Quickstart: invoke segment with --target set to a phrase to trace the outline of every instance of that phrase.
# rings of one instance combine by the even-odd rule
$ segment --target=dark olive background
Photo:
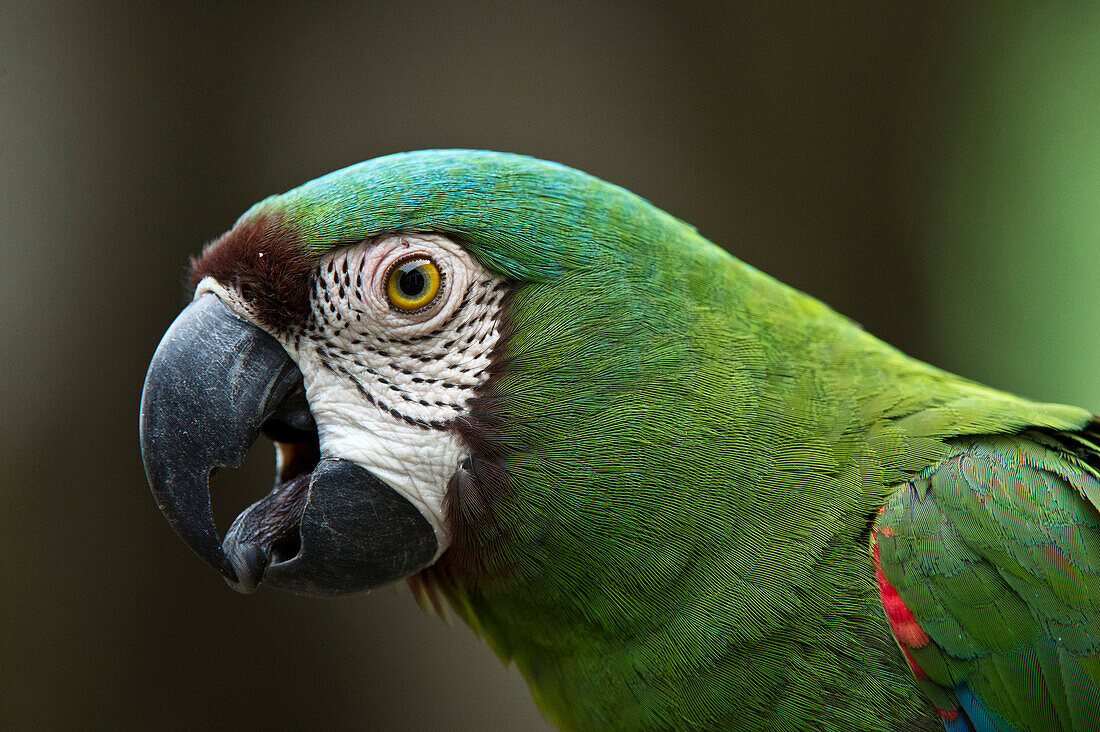
[[[338,601],[300,598],[263,590],[251,597],[236,596],[175,537],[147,494],[137,446],[137,407],[144,370],[162,332],[185,301],[185,261],[255,201],[338,167],[400,149],[461,146],[524,152],[574,165],[632,189],[679,216],[741,258],[822,299],[917,357],[1003,388],[1100,409],[1096,362],[1100,304],[1100,13],[1084,5],[994,4],[699,4],[689,8],[620,2],[380,3],[44,3],[0,2],[0,319],[0,581],[0,727],[530,729],[545,726],[519,677],[459,623],[452,628],[416,608],[403,585]],[[270,479],[270,448],[261,445],[239,473],[218,476],[216,500],[223,521],[263,492]]]

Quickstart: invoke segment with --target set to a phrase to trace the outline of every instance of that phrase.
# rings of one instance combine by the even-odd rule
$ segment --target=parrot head
[[[454,150],[395,154],[340,170],[256,205],[191,263],[195,297],[166,332],[149,366],[141,404],[141,449],[149,482],[159,507],[179,535],[235,588],[248,593],[261,584],[298,593],[329,595],[368,589],[414,574],[449,552],[469,559],[486,546],[494,499],[509,489],[506,458],[531,442],[531,427],[542,421],[568,433],[572,426],[548,394],[531,403],[543,376],[564,374],[582,362],[598,370],[617,347],[599,348],[591,333],[619,343],[646,336],[627,313],[633,285],[656,264],[642,253],[655,241],[682,239],[690,228],[625,190],[564,166],[511,154]],[[272,492],[240,514],[223,536],[214,524],[208,477],[218,467],[236,467],[261,435],[276,445],[276,481]],[[607,380],[557,379],[597,407],[607,397]]]

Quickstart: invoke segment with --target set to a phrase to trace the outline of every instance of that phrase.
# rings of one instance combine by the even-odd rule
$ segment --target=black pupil
[[[399,267],[399,275],[398,286],[403,296],[414,300],[423,295],[428,286],[428,279],[423,270],[424,264],[420,262],[412,262]]]

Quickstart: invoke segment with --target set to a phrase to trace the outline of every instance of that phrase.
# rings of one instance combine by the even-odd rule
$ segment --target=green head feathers
[[[563,165],[514,154],[466,150],[431,150],[390,155],[359,163],[321,177],[288,192],[265,199],[245,213],[241,221],[275,214],[300,233],[302,244],[314,252],[358,241],[385,231],[440,232],[462,239],[484,264],[509,277],[526,280],[546,280],[600,258],[603,252],[651,249],[661,243],[691,239],[695,230],[628,191]]]

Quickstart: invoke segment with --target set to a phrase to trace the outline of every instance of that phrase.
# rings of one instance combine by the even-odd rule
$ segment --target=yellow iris
[[[440,291],[442,279],[439,269],[430,259],[419,254],[398,260],[391,268],[387,276],[386,292],[390,305],[401,311],[412,312],[425,308],[432,303]]]

